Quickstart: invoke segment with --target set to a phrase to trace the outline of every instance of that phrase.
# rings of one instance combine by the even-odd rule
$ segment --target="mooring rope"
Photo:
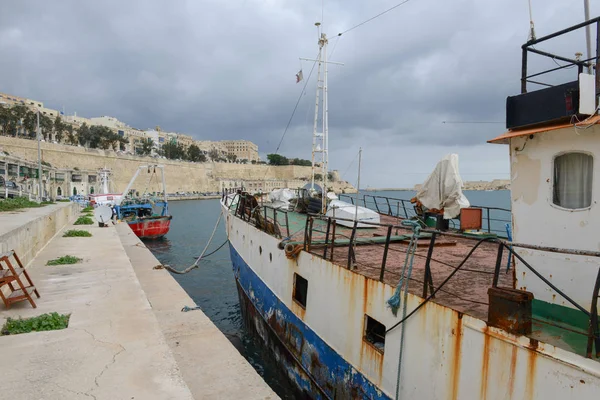
[[[402,225],[407,226],[411,226],[413,230],[413,234],[410,241],[407,251],[405,261],[400,279],[395,291],[391,298],[387,302],[388,306],[392,309],[393,314],[396,315],[400,305],[400,290],[404,290],[404,295],[402,301],[403,314],[402,319],[406,319],[407,309],[407,304],[409,284],[412,274],[414,258],[418,245],[418,240],[420,233],[421,227],[417,221],[407,220],[402,221]],[[399,398],[401,370],[405,332],[405,328],[406,324],[402,324],[397,377],[395,399]]]
[[[229,241],[227,240],[214,251],[206,255],[205,254],[212,241],[214,237],[223,215],[223,209],[221,212],[214,227],[211,235],[204,249],[201,254],[192,265],[184,270],[178,270],[168,265],[163,265],[164,269],[166,269],[171,272],[177,274],[185,274],[198,267],[201,260],[205,257],[213,254],[225,245]]]

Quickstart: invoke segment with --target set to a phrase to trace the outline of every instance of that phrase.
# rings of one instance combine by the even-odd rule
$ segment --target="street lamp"
[[[40,202],[42,202],[43,194],[42,174],[41,157],[41,139],[40,120],[40,116],[39,109],[35,108],[33,110],[37,115],[37,125],[36,134],[38,145],[38,176],[39,192],[38,194]]]

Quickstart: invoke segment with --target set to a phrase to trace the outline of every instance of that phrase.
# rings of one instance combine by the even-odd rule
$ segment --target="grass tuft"
[[[15,198],[11,198],[0,200],[0,211],[11,211],[20,209],[25,208],[37,208],[41,207],[46,204],[41,204],[30,200],[24,197],[17,197]]]
[[[83,230],[69,230],[64,233],[63,237],[92,237],[92,235],[89,231]]]
[[[43,314],[39,316],[25,319],[20,318],[16,319],[9,317],[2,328],[1,333],[3,335],[11,335],[24,333],[28,333],[34,331],[43,331],[58,330],[67,328],[70,316],[70,314],[64,315],[55,312],[47,314]]]
[[[94,208],[92,206],[88,206],[84,208],[83,208],[81,212],[83,213],[88,212],[93,212]]]
[[[53,260],[49,260],[46,265],[50,266],[63,265],[75,264],[82,261],[82,259],[73,256],[67,255],[66,255],[59,258]]]
[[[93,225],[94,223],[92,219],[90,217],[86,216],[81,216],[75,221],[74,225]]]
[[[60,199],[62,200],[57,200],[57,202],[70,202],[70,200],[68,199]]]

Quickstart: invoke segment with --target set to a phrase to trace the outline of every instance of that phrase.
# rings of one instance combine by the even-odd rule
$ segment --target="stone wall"
[[[125,188],[139,166],[158,163],[164,165],[168,192],[219,192],[222,187],[221,180],[235,181],[250,180],[283,180],[288,181],[308,179],[311,173],[311,168],[302,166],[276,166],[209,162],[203,163],[180,162],[171,160],[118,154],[111,150],[88,149],[76,146],[62,145],[43,142],[41,146],[42,150],[42,159],[57,168],[77,168],[83,170],[97,170],[105,167],[110,169],[113,175],[111,179],[114,190],[120,192]],[[22,157],[28,160],[37,160],[37,141],[0,136],[0,150],[7,152],[12,156]],[[347,188],[352,191],[352,186],[345,183],[337,183],[333,188]],[[141,176],[136,184],[136,188],[146,186],[145,178]],[[159,185],[149,185],[149,192],[157,189]],[[154,179],[152,183],[158,183]]]
[[[15,251],[24,265],[28,264],[46,245],[63,227],[74,220],[80,213],[80,206],[76,203],[59,203],[39,208],[27,209],[12,216],[11,227],[5,226],[4,229],[0,229],[0,253],[11,250]],[[7,218],[12,215],[7,213],[3,213],[2,218]]]

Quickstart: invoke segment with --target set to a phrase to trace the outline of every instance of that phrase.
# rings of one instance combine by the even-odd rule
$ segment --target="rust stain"
[[[458,311],[457,316],[456,327],[455,327],[453,363],[451,372],[452,376],[452,399],[455,400],[458,398],[459,383],[461,363],[462,332],[462,320],[463,314]]]
[[[291,303],[292,305],[292,310],[294,313],[295,314],[304,321],[305,315],[306,310],[301,306],[294,300],[293,299]]]
[[[487,391],[488,373],[489,365],[490,343],[491,338],[488,332],[488,326],[486,325],[483,331],[484,338],[484,342],[483,357],[481,378],[480,395],[480,399],[487,399]]]
[[[534,392],[536,377],[536,371],[537,353],[536,351],[538,343],[537,340],[530,339],[531,344],[531,348],[528,352],[527,373],[526,378],[525,399],[534,399]]]
[[[369,375],[374,374],[375,382],[380,387],[382,383],[383,371],[383,366],[384,354],[369,342],[362,340],[361,353],[360,357],[361,359],[361,365],[363,369],[366,366],[368,366],[367,371],[369,371]],[[369,377],[373,380],[373,375]]]
[[[510,367],[509,374],[509,394],[510,394],[509,398],[513,398],[514,387],[514,383],[516,371],[517,353],[518,349],[517,347],[513,345],[512,348]]]

